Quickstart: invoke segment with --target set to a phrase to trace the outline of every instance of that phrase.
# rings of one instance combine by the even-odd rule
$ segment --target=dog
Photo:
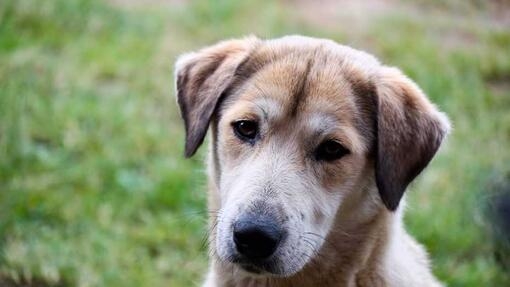
[[[324,39],[296,36],[265,40],[252,36],[244,38],[228,40],[179,57],[175,65],[176,96],[185,128],[185,157],[191,157],[203,142],[208,129],[210,133],[208,165],[210,267],[203,287],[268,286],[442,286],[430,270],[428,257],[425,250],[404,229],[402,217],[404,192],[409,184],[426,167],[437,151],[450,128],[449,119],[434,106],[416,84],[396,68],[383,65],[370,54]]]

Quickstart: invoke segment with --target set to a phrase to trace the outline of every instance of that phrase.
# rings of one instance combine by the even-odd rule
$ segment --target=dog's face
[[[301,37],[288,37],[264,42],[254,38],[224,42],[196,53],[183,56],[176,65],[178,100],[185,122],[187,135],[186,154],[191,156],[201,143],[210,124],[212,129],[212,162],[217,195],[213,204],[218,212],[213,224],[214,251],[219,260],[233,263],[249,272],[288,276],[298,272],[317,255],[329,233],[334,229],[340,215],[355,214],[350,220],[368,218],[382,208],[392,211],[396,209],[406,187],[428,163],[437,150],[448,128],[448,123],[413,83],[395,69],[382,66],[370,55],[328,41]]]

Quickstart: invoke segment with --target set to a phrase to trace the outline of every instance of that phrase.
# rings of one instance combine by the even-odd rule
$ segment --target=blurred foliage
[[[489,195],[486,199],[484,212],[485,220],[492,223],[485,226],[492,238],[494,246],[494,255],[497,262],[508,272],[510,272],[510,171],[506,174],[498,174],[492,175],[487,184],[486,189]]]
[[[0,286],[190,286],[199,284],[206,268],[206,210],[201,155],[192,160],[182,159],[182,126],[173,100],[172,65],[177,54],[226,38],[252,34],[267,38],[296,33],[327,37],[376,54],[386,63],[401,67],[452,119],[454,130],[441,152],[409,192],[406,223],[412,234],[427,247],[431,254],[435,273],[450,286],[506,286],[510,278],[494,260],[494,244],[486,227],[493,225],[481,214],[488,195],[487,182],[494,171],[506,172],[510,159],[510,29],[505,21],[498,22],[489,6],[481,2],[409,0],[371,10],[372,0],[365,3],[364,22],[350,22],[333,13],[344,9],[333,1],[324,1],[325,8],[304,6],[304,1],[172,1],[168,4],[152,0],[145,5],[138,5],[132,0],[106,2],[81,0],[2,0],[0,4]]]

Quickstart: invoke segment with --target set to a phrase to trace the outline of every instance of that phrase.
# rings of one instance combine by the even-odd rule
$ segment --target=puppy
[[[384,66],[371,55],[327,40],[296,36],[264,41],[253,37],[226,41],[180,57],[175,65],[177,98],[186,131],[185,156],[191,157],[203,141],[209,126],[211,135],[208,163],[211,255],[210,269],[204,284],[208,287],[265,286],[441,286],[430,271],[426,251],[404,231],[402,220],[402,197],[407,186],[427,165],[438,149],[449,128],[449,121],[427,98],[417,85],[395,68]]]

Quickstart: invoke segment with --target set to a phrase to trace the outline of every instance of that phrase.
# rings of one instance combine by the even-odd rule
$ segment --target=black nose
[[[283,233],[279,227],[270,219],[265,219],[252,217],[248,217],[235,222],[233,230],[233,236],[237,251],[243,255],[250,259],[262,259],[267,258],[273,254],[277,248]]]

